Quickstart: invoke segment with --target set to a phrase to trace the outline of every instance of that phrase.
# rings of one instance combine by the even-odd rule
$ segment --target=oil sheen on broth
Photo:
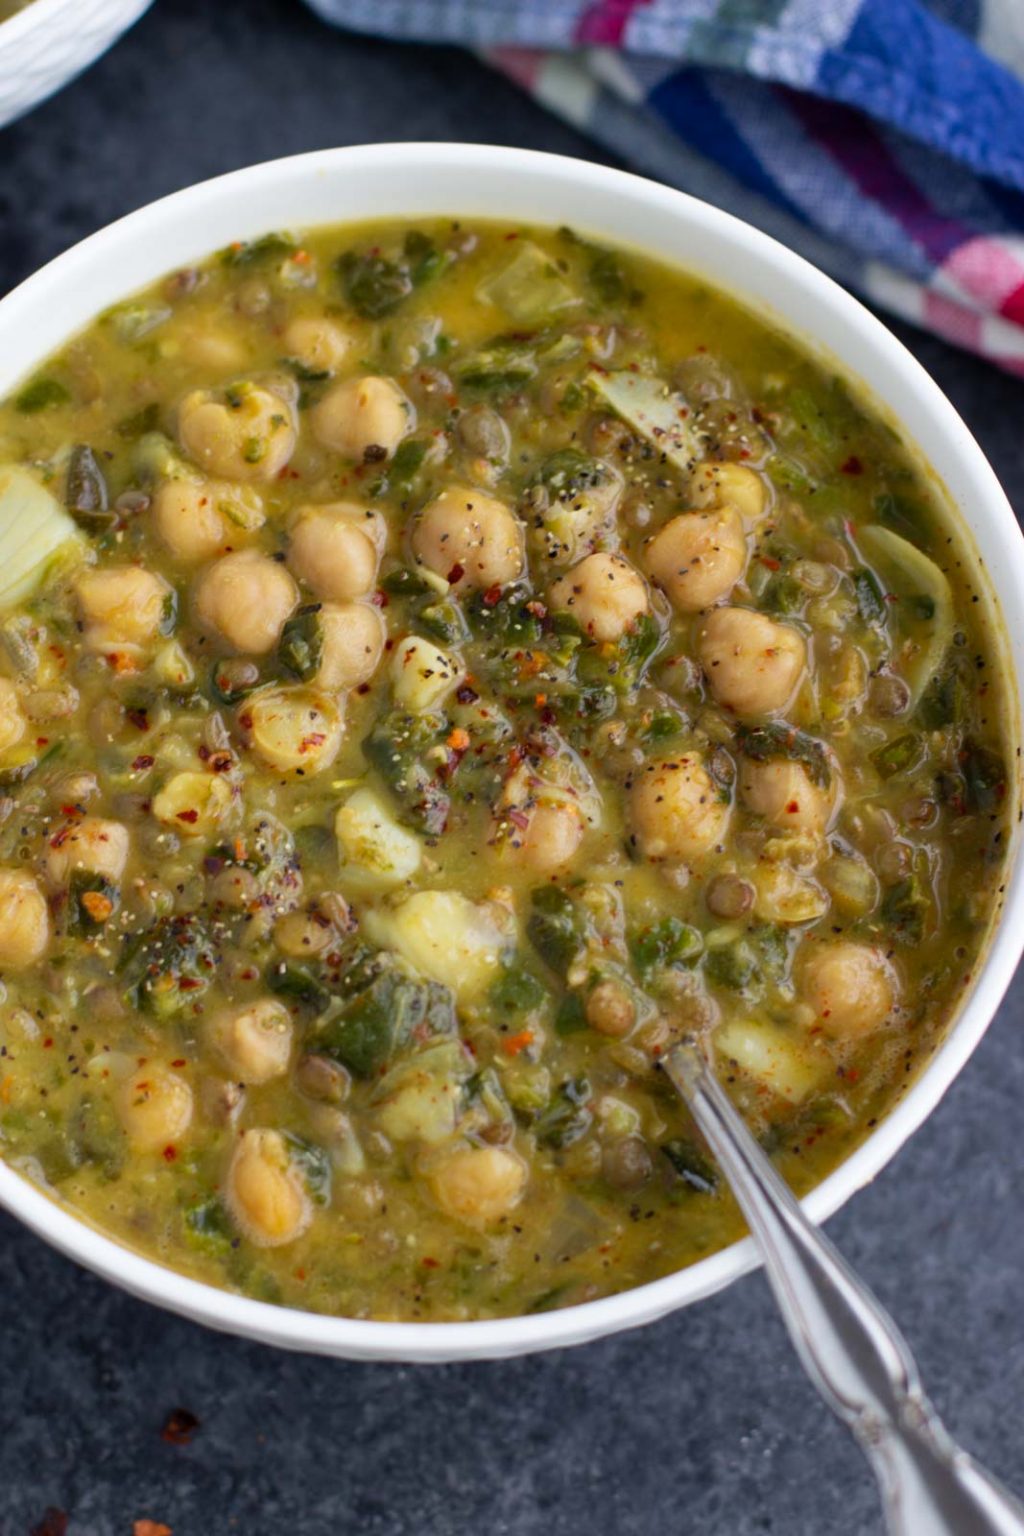
[[[712,1252],[738,1235],[738,1213],[656,1063],[673,1037],[701,1033],[750,1125],[798,1190],[817,1182],[885,1114],[947,1026],[978,959],[998,897],[1010,800],[1005,713],[990,612],[935,490],[858,393],[753,314],[687,276],[563,231],[427,222],[338,228],[240,243],[105,313],[0,407],[0,1133],[5,1159],[103,1232],[172,1267],[259,1298],[324,1312],[379,1318],[467,1319],[568,1305],[646,1282]]]

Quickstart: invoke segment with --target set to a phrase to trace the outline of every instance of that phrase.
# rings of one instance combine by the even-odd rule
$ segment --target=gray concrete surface
[[[761,1278],[642,1332],[565,1353],[504,1364],[420,1369],[342,1364],[290,1356],[201,1331],[112,1291],[0,1216],[0,1536],[30,1536],[50,1505],[67,1513],[67,1536],[130,1536],[136,1519],[162,1521],[178,1536],[497,1536],[756,1536],[866,1536],[880,1530],[875,1491],[856,1451],[820,1408],[793,1359]],[[391,138],[476,139],[592,155],[591,147],[476,62],[453,52],[387,46],[330,32],[293,0],[160,0],[134,32],[87,77],[0,137],[0,292],[77,238],[153,197],[222,170],[305,148]],[[1024,1231],[1021,1214],[1024,985],[1017,984],[973,1061],[930,1122],[879,1179],[831,1224],[832,1234],[903,1322],[935,1398],[958,1436],[1023,1489]],[[901,333],[962,410],[1018,504],[1024,494],[1024,386],[909,330]],[[159,1434],[168,1412],[182,1405],[202,1420],[190,1445],[171,1446]]]

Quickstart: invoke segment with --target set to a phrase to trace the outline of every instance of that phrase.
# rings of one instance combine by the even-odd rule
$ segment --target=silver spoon
[[[850,1429],[870,1461],[880,1486],[890,1536],[1024,1536],[1024,1507],[997,1480],[954,1443],[924,1393],[911,1351],[890,1317],[824,1234],[812,1225],[739,1116],[698,1044],[681,1042],[662,1061],[663,1068],[686,1103],[727,1178],[760,1249],[770,1284],[803,1367],[830,1408]]]

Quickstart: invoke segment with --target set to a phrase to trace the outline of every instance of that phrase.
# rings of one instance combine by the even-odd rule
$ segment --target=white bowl
[[[153,0],[36,0],[0,24],[0,128],[17,118],[63,87],[98,58],[146,11]]]
[[[393,144],[328,151],[259,165],[185,190],[130,215],[57,258],[0,303],[0,395],[8,391],[99,311],[167,272],[238,239],[343,220],[444,215],[563,224],[703,273],[861,380],[930,464],[958,507],[1005,615],[1024,613],[1024,540],[994,474],[959,416],[918,363],[868,311],[804,260],[727,214],[655,183],[587,163],[520,150],[441,144]],[[0,1163],[0,1202],[60,1250],[138,1296],[214,1327],[285,1347],[344,1357],[425,1361],[499,1357],[578,1343],[652,1320],[719,1290],[756,1265],[754,1245],[748,1238],[674,1275],[606,1299],[540,1315],[458,1324],[384,1323],[328,1317],[268,1305],[193,1281],[137,1255],[89,1227]],[[1015,820],[1003,914],[970,993],[947,1037],[903,1099],[853,1155],[806,1198],[805,1207],[815,1221],[828,1217],[878,1172],[933,1110],[982,1037],[1012,977],[1024,944],[1024,887]],[[1019,738],[1020,681],[1024,674],[1024,625],[1016,622],[1003,664],[1016,682],[1014,736]]]

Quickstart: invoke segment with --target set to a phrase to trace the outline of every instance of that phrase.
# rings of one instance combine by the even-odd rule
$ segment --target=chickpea
[[[700,756],[689,752],[679,757],[645,765],[631,783],[629,798],[629,815],[635,838],[644,856],[649,859],[688,862],[709,851],[724,836],[731,808],[721,797]]]
[[[630,992],[622,982],[612,976],[599,982],[587,996],[585,1010],[587,1023],[600,1034],[615,1038],[627,1035],[636,1023],[636,1007]]]
[[[49,938],[49,919],[47,903],[35,880],[25,871],[0,868],[0,970],[21,970],[34,964],[44,954]]]
[[[568,573],[554,582],[547,593],[551,608],[571,612],[591,639],[603,642],[618,641],[649,609],[648,593],[642,578],[622,556],[606,553],[596,553],[586,557]]]
[[[277,645],[284,625],[298,601],[298,592],[291,577],[280,563],[257,551],[243,551],[223,556],[201,573],[195,588],[195,608],[200,621],[226,645],[237,652],[259,655],[267,653]]]
[[[208,559],[221,550],[227,539],[227,526],[208,483],[179,479],[163,481],[156,491],[152,504],[155,529],[160,539],[176,558],[190,563]]]
[[[645,548],[645,566],[652,580],[665,591],[674,607],[681,612],[697,612],[712,605],[728,595],[742,576],[747,562],[747,543],[741,519],[731,506],[682,513],[672,519],[651,538]]]
[[[526,1184],[527,1170],[518,1155],[509,1149],[495,1146],[467,1147],[452,1152],[432,1171],[431,1182],[435,1198],[445,1213],[472,1226],[482,1227],[502,1219],[518,1204]]]
[[[244,1236],[258,1246],[271,1247],[282,1246],[295,1240],[306,1230],[312,1218],[312,1206],[298,1169],[289,1155],[287,1144],[281,1134],[271,1129],[251,1129],[242,1132],[228,1170],[225,1191],[225,1202],[232,1217]]]
[[[373,590],[386,535],[386,527],[380,514],[353,503],[339,502],[300,509],[290,528],[288,565],[296,577],[307,584],[318,597],[326,601],[345,602],[367,596]]]
[[[152,799],[152,812],[156,819],[186,838],[203,838],[213,834],[231,809],[233,798],[231,786],[224,778],[209,772],[184,771],[173,776]]]
[[[823,943],[807,940],[798,953],[795,964],[795,977],[801,997],[813,1008],[822,1027],[827,1033],[840,1037],[861,1037],[878,1029],[891,1013],[897,1001],[898,985],[894,970],[881,948],[848,941]]]
[[[193,1097],[191,1089],[183,1077],[161,1063],[146,1063],[118,1086],[116,1105],[121,1122],[132,1144],[140,1151],[159,1151],[180,1139],[188,1130],[193,1115]]]
[[[123,645],[140,646],[152,641],[160,632],[173,608],[173,591],[160,576],[137,566],[113,566],[88,569],[79,574],[74,584],[75,595],[84,626],[84,641],[92,650],[107,651]]]
[[[311,373],[333,373],[342,363],[350,348],[350,337],[334,322],[322,316],[299,316],[290,321],[283,334],[283,344],[285,355],[295,360]]]
[[[332,387],[310,413],[313,435],[323,446],[356,463],[390,459],[402,441],[416,425],[415,408],[396,382],[389,377],[368,376],[346,380]]]
[[[522,526],[509,507],[499,500],[467,487],[450,486],[425,507],[412,532],[412,548],[417,561],[449,580],[453,588],[465,587],[483,589],[510,584],[523,573],[525,561]]]
[[[748,528],[762,517],[766,507],[767,495],[764,481],[755,471],[746,466],[730,462],[717,463],[708,461],[695,467],[690,482],[690,493],[694,503],[698,508],[725,507],[734,509]]]
[[[780,624],[755,610],[725,606],[709,613],[698,640],[698,653],[717,702],[742,717],[769,715],[783,711],[791,702],[806,668],[806,644],[801,634],[790,625]]]
[[[353,602],[340,604],[324,604],[319,614],[322,641],[319,666],[314,680],[317,686],[329,692],[351,690],[370,680],[376,671],[382,655],[386,636],[385,622],[380,610],[368,603]]]
[[[815,783],[802,763],[783,759],[760,762],[744,759],[739,776],[740,795],[747,808],[756,815],[763,817],[775,827],[821,836],[825,833],[836,809],[838,789],[835,777],[827,788]]]
[[[574,804],[565,802],[539,803],[527,813],[529,819],[525,829],[516,828],[513,835],[507,836],[502,845],[505,856],[536,876],[547,877],[567,867],[574,859],[584,835],[585,827],[581,812]]]
[[[273,998],[263,998],[251,1004],[222,1013],[212,1021],[210,1037],[232,1073],[248,1085],[261,1085],[287,1073],[292,1048],[293,1026],[288,1010],[283,1003]]]
[[[92,816],[86,816],[67,823],[50,838],[45,858],[46,874],[55,887],[66,886],[75,872],[81,870],[118,884],[123,875],[130,849],[129,829],[120,822]]]
[[[314,689],[301,687],[287,688],[263,689],[250,697],[240,710],[239,721],[246,743],[271,767],[281,772],[293,772],[302,776],[311,776],[330,766],[339,752],[344,732],[344,722],[340,705],[329,695]]]
[[[20,703],[18,693],[13,683],[7,679],[0,677],[0,752],[14,746],[24,737],[27,727]]]
[[[264,387],[243,382],[216,393],[200,390],[187,395],[179,407],[178,434],[182,449],[203,471],[232,482],[272,481],[288,463],[296,444],[296,430],[292,408],[281,396]]]

